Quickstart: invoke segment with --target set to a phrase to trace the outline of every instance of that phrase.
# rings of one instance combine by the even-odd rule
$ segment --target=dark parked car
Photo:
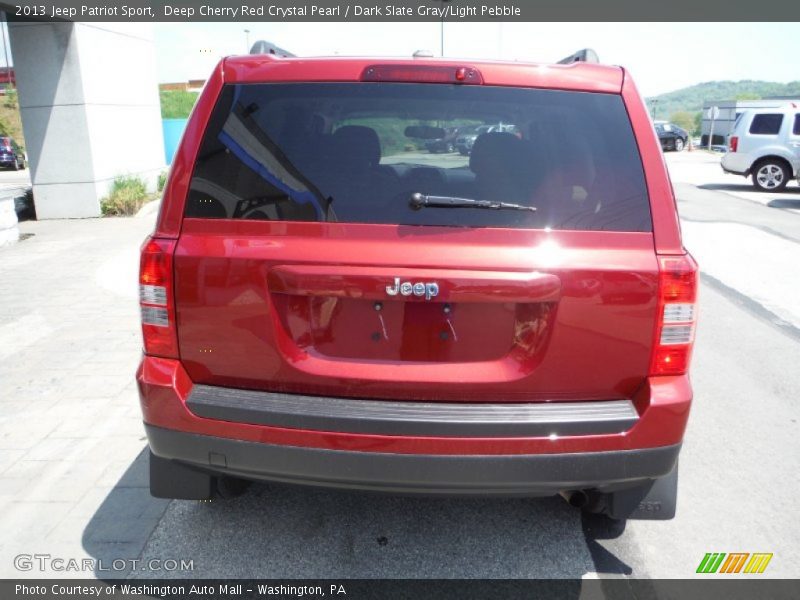
[[[25,169],[26,165],[25,154],[21,147],[15,142],[13,138],[7,137],[0,137],[0,166],[7,168],[12,168],[15,170]]]
[[[441,138],[427,141],[425,145],[426,149],[431,153],[451,153],[455,151],[455,141],[459,131],[457,128],[449,128],[445,130],[445,136]]]
[[[456,138],[455,147],[458,152],[463,155],[469,155],[475,142],[480,135],[496,132],[516,133],[516,129],[513,125],[501,124],[495,125],[484,125],[474,128],[470,128],[460,131]]]
[[[224,58],[212,73],[197,102],[171,168],[155,230],[142,247],[139,286],[144,353],[136,376],[150,449],[150,489],[153,496],[196,500],[241,492],[247,479],[346,489],[425,494],[563,496],[573,506],[614,518],[671,518],[675,511],[679,454],[692,400],[689,372],[696,318],[697,265],[683,247],[674,196],[646,106],[622,67],[574,63],[541,68],[535,64],[474,61],[290,58],[267,55]],[[468,160],[430,161],[395,142],[398,127],[413,139],[441,139],[445,129],[468,121],[490,123],[472,141]]]
[[[456,139],[456,150],[463,155],[467,155],[470,153],[475,141],[479,135],[490,132],[490,126],[479,126],[481,127],[466,129],[460,132]]]
[[[686,147],[689,135],[685,130],[672,123],[664,122],[656,122],[655,127],[663,151],[667,151],[672,150],[680,152]]]

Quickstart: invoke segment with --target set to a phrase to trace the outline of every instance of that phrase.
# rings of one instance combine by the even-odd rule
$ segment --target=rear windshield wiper
[[[537,209],[533,206],[527,206],[519,204],[487,200],[480,200],[446,196],[425,195],[420,193],[413,193],[409,201],[410,207],[414,210],[419,210],[425,207],[454,208],[474,208],[499,210],[503,209],[535,212]]]

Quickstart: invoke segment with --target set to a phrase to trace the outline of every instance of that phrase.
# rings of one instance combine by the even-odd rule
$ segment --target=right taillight
[[[691,256],[687,254],[678,256],[659,256],[659,297],[655,343],[651,361],[650,376],[681,375],[688,371],[693,346],[697,313],[696,303],[697,293],[697,264]]]
[[[156,238],[148,238],[141,248],[139,285],[140,305],[144,350],[145,354],[178,359],[178,350],[172,280],[172,257],[176,241]]]
[[[730,139],[729,144],[729,151],[732,152],[737,152],[738,148],[738,137],[733,135]]]

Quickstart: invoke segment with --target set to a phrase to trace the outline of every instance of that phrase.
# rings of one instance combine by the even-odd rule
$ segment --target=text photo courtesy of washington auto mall
[[[461,0],[210,2],[0,2],[0,497],[0,598],[65,599],[359,598],[796,599],[800,594],[800,527],[794,505],[800,492],[800,92],[800,6],[779,0],[640,3],[623,0],[557,2]]]

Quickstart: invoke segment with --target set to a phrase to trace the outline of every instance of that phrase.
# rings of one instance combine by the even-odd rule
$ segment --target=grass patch
[[[161,115],[163,119],[180,118],[187,118],[189,115],[198,97],[199,93],[180,90],[162,90],[160,93]]]
[[[23,134],[16,90],[8,90],[5,95],[0,100],[0,135],[13,137],[20,146],[25,147],[25,142]]]
[[[136,214],[143,205],[154,198],[154,194],[148,192],[146,184],[141,178],[134,176],[120,176],[114,179],[108,195],[101,199],[101,211],[104,216],[128,216]]]

